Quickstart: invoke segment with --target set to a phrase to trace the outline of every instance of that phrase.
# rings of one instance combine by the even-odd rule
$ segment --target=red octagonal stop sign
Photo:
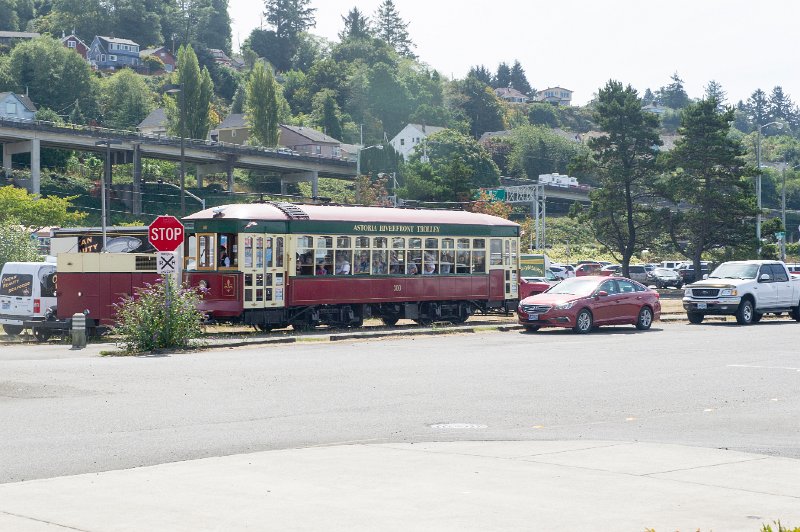
[[[183,243],[184,237],[184,227],[180,221],[173,216],[163,215],[158,217],[149,225],[148,232],[149,241],[156,250],[163,252],[173,252]]]

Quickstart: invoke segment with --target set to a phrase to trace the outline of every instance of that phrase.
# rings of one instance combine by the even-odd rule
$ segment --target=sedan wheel
[[[534,325],[524,325],[525,329],[529,332],[535,332],[539,330],[540,328],[540,326]]]
[[[573,331],[580,334],[585,334],[591,331],[593,326],[593,318],[591,312],[587,309],[582,309],[579,313],[576,319],[576,323],[574,327],[573,326]]]
[[[636,325],[636,328],[640,330],[647,330],[651,327],[653,319],[653,314],[652,310],[648,307],[642,307],[639,313]]]

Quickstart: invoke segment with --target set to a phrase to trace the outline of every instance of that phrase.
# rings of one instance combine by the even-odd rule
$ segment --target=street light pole
[[[180,207],[181,215],[185,217],[185,98],[184,83],[170,84],[164,87],[164,92],[171,94],[178,94],[180,110],[179,128],[180,140]]]
[[[784,162],[782,169],[782,182],[781,205],[781,216],[784,236],[781,240],[781,260],[785,262],[786,258],[786,243],[788,232],[786,222],[786,171],[788,165]],[[791,170],[797,169],[800,165],[790,166]]]

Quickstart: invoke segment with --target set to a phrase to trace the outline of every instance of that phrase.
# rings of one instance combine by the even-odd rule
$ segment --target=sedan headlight
[[[566,310],[570,309],[575,305],[576,301],[570,301],[559,305],[555,305],[553,309],[560,310]]]
[[[737,289],[733,288],[728,288],[726,289],[722,289],[719,294],[721,296],[736,296],[739,294],[738,293]]]

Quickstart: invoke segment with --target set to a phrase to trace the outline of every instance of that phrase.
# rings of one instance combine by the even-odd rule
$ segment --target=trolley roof
[[[232,204],[206,209],[185,217],[186,220],[230,219],[276,221],[301,220],[364,223],[432,224],[485,225],[514,227],[519,225],[508,220],[490,215],[463,211],[344,206],[284,204],[270,202],[253,204]],[[296,217],[282,209],[280,205],[291,205],[304,214]]]

